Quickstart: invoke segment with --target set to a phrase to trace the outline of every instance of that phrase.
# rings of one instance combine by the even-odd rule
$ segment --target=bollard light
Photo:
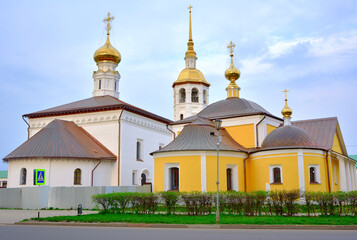
[[[79,217],[82,213],[82,206],[83,205],[79,204],[77,209],[77,213]]]

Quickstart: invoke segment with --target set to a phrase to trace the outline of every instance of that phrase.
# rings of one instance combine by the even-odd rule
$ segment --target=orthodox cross
[[[290,91],[286,89],[283,91],[281,91],[285,93],[285,99],[287,99],[287,92]]]
[[[234,48],[236,45],[231,41],[227,48],[230,48],[230,52],[232,56],[233,54]]]
[[[110,15],[110,12],[108,12],[107,17],[102,21],[107,24],[106,28],[107,32],[107,35],[109,35],[109,31],[111,30],[111,24],[110,24],[113,19],[114,21],[114,17]]]
[[[191,9],[193,8],[190,4],[188,8],[190,13],[191,13]]]

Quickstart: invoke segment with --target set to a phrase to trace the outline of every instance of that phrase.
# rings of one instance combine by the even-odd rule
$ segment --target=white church
[[[94,59],[99,69],[93,73],[93,97],[40,111],[23,115],[28,124],[28,140],[6,156],[3,160],[8,162],[8,187],[34,187],[35,169],[43,171],[45,175],[44,185],[53,186],[124,186],[148,184],[153,184],[153,159],[150,153],[168,144],[172,139],[173,134],[169,126],[170,120],[139,108],[119,100],[119,89],[120,75],[116,68],[122,59],[118,50],[113,47],[110,42],[110,34],[112,18],[108,12],[108,16],[104,19],[106,23],[107,37],[106,43],[95,52]]]

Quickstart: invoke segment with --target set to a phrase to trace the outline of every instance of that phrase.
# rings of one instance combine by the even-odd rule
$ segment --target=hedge
[[[339,216],[346,215],[351,215],[356,216],[357,212],[357,191],[328,193],[324,192],[301,192],[298,190],[284,190],[280,191],[256,191],[248,193],[231,191],[219,193],[220,203],[220,212],[250,216],[264,215],[293,216],[299,213],[307,213],[308,216],[320,214],[323,215],[335,215]],[[161,205],[160,211],[169,215],[177,213],[191,215],[208,215],[215,211],[216,201],[216,193],[188,192],[133,193],[123,192],[125,193],[116,193],[100,194],[92,196],[93,201],[97,207],[102,209],[102,212],[119,212],[123,213],[129,211],[140,214],[156,213]],[[179,211],[176,207],[180,207]]]

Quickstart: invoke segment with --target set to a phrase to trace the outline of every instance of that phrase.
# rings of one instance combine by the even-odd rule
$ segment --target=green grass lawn
[[[38,219],[34,217],[32,220],[57,222],[64,221],[69,222],[73,221],[78,222],[100,222],[104,223],[113,222],[140,223],[146,223],[185,224],[215,224],[215,214],[200,216],[177,215],[151,214],[145,214],[119,213],[110,213],[104,214],[100,213],[98,214],[91,214],[79,216],[63,216],[43,218]],[[222,214],[220,224],[248,224],[271,225],[357,225],[357,217],[353,216],[344,216],[340,217],[336,216],[318,216],[314,217],[300,216],[293,217],[273,216],[257,216],[253,217]]]

